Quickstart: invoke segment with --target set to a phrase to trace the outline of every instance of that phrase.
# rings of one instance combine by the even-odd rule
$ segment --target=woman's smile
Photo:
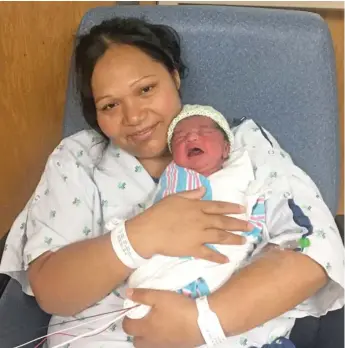
[[[147,127],[143,129],[131,134],[128,136],[130,140],[131,140],[134,142],[140,142],[144,141],[149,140],[156,129],[158,124],[159,123],[157,123],[152,126]]]

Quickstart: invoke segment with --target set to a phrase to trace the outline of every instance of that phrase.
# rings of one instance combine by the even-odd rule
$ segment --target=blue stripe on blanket
[[[202,279],[201,277],[179,290],[177,292],[193,299],[195,299],[203,296],[207,296],[210,294],[210,290],[206,282],[203,278]]]
[[[186,191],[187,181],[187,173],[185,168],[181,167],[176,165],[177,171],[177,180],[176,193]]]
[[[212,194],[212,188],[209,179],[205,177],[202,175],[200,175],[200,180],[202,185],[206,188],[206,192],[202,199],[205,200],[212,200],[213,195]]]
[[[166,189],[167,185],[167,181],[166,170],[165,170],[161,177],[159,181],[159,184],[160,188],[154,199],[154,204],[161,200],[163,198],[163,194]]]

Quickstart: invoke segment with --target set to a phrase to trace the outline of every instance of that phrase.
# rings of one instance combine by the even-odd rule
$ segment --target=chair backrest
[[[229,120],[245,116],[253,119],[271,132],[292,156],[295,162],[311,176],[318,186],[332,212],[335,213],[337,207],[339,166],[338,161],[338,116],[333,46],[327,25],[319,16],[308,12],[222,6],[156,6],[150,7],[132,6],[97,7],[86,13],[79,27],[78,34],[87,32],[94,25],[114,16],[123,16],[146,17],[150,22],[167,24],[173,27],[181,35],[183,55],[190,72],[183,84],[182,94],[184,103],[210,104],[226,115]],[[86,127],[82,114],[78,96],[75,90],[73,68],[72,64],[66,101],[64,137]]]

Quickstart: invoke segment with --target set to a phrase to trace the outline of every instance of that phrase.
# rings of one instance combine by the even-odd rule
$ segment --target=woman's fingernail
[[[247,225],[247,227],[248,231],[252,231],[255,227],[252,223],[248,222]]]
[[[246,244],[247,240],[245,236],[244,238],[242,235],[241,240],[242,244]]]
[[[131,298],[133,294],[133,289],[130,289],[130,288],[126,290],[126,294],[128,298]]]
[[[245,213],[246,212],[246,208],[244,206],[240,205],[239,204],[240,213]]]

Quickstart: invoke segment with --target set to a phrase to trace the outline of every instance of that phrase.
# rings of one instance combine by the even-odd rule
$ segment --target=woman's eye
[[[147,86],[141,89],[141,94],[145,94],[151,91],[154,87],[155,86]]]
[[[103,111],[108,111],[114,108],[119,104],[116,103],[109,103],[105,105],[100,109]]]

